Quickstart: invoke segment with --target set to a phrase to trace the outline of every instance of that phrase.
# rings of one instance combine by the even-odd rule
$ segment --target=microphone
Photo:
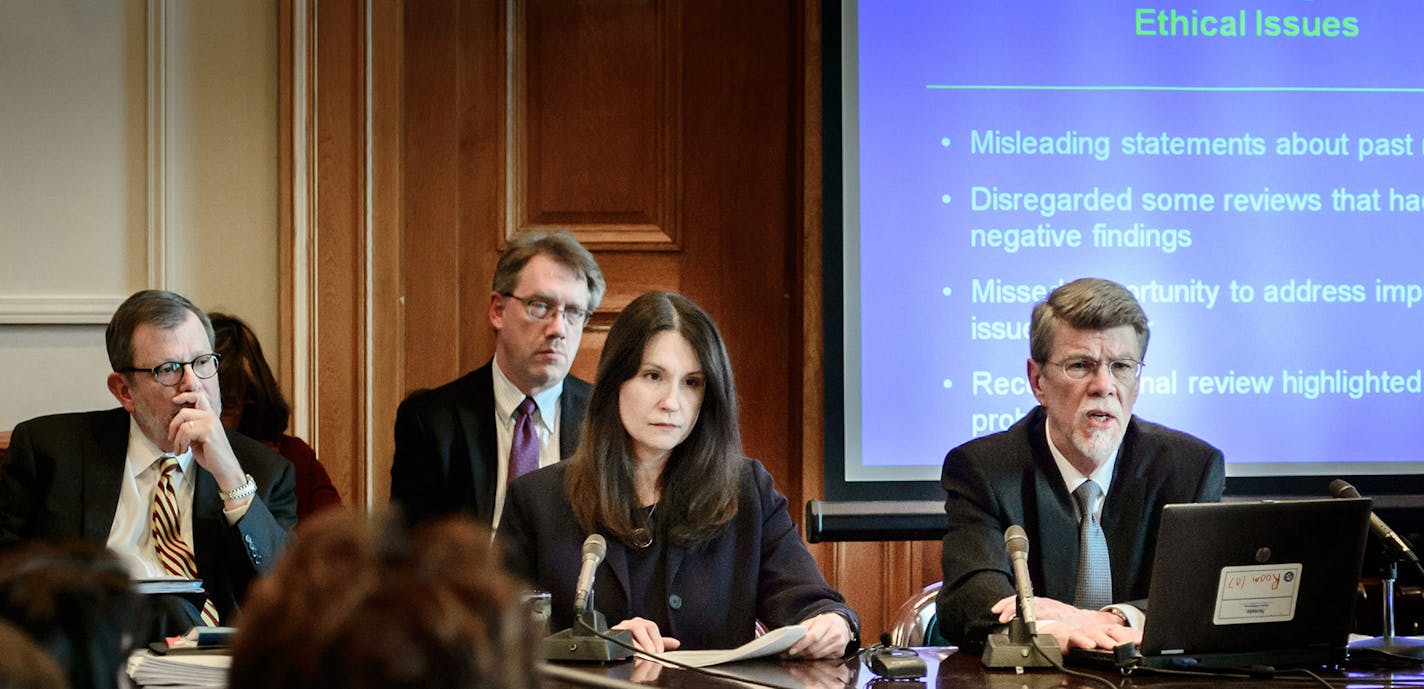
[[[606,555],[607,547],[605,538],[598,534],[592,534],[584,541],[582,549],[582,566],[578,577],[575,598],[574,611],[575,616],[592,607],[592,587],[594,582],[596,569]]]
[[[1028,569],[1029,542],[1025,532],[1019,525],[1011,525],[1005,532],[1005,546],[1011,560],[1016,588],[1018,613],[1029,636],[1036,634],[1036,619],[1034,610],[1032,584]]]
[[[1011,620],[1007,631],[992,633],[987,637],[981,658],[982,664],[988,668],[1011,668],[1062,667],[1062,654],[1055,639],[1049,634],[1037,634],[1031,580],[1028,568],[1029,541],[1023,528],[1018,525],[1010,525],[1004,535],[1005,547],[1012,564],[1017,610],[1018,614]]]
[[[1404,561],[1411,564],[1423,574],[1424,566],[1408,541],[1394,531],[1371,510],[1370,515],[1370,528],[1396,561]],[[1362,498],[1360,494],[1350,483],[1337,479],[1330,483],[1329,490],[1334,498]]]
[[[593,585],[597,568],[607,554],[607,544],[605,538],[597,533],[586,537],[582,547],[582,564],[576,586],[573,625],[546,638],[544,642],[544,656],[547,660],[562,661],[592,661],[603,662],[626,659],[632,655],[633,639],[629,630],[610,630],[603,614],[594,607]]]

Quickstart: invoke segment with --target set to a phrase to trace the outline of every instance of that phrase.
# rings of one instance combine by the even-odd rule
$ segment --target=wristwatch
[[[220,498],[225,501],[234,500],[240,500],[246,498],[255,494],[257,489],[255,480],[250,474],[246,474],[244,483],[231,491],[219,491]]]

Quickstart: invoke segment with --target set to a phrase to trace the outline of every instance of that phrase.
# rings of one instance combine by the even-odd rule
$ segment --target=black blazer
[[[119,490],[127,462],[130,415],[120,407],[113,410],[52,415],[29,420],[16,426],[0,474],[0,549],[31,540],[51,541],[80,539],[106,544],[118,502]],[[199,577],[224,622],[231,619],[252,580],[270,569],[296,523],[295,473],[290,462],[262,443],[230,430],[227,437],[244,471],[253,477],[259,489],[244,516],[234,526],[227,523],[215,478],[194,461],[193,546]]]
[[[667,550],[665,614],[671,625],[661,633],[679,639],[687,649],[732,648],[753,639],[756,619],[773,628],[798,623],[823,612],[838,612],[849,619],[853,638],[847,650],[858,648],[858,619],[839,593],[827,584],[789,517],[786,499],[775,489],[772,478],[758,462],[745,458],[739,472],[739,511],[722,534],[693,551],[670,545]],[[567,464],[558,464],[524,475],[511,484],[498,536],[505,548],[508,568],[551,595],[551,630],[570,627],[585,533],[575,520],[562,486]],[[627,555],[631,547],[606,534],[608,554],[597,570],[594,588],[595,607],[605,615],[610,625],[647,613],[629,608]]]
[[[1030,541],[1029,568],[1035,594],[1071,603],[1077,570],[1078,526],[1074,503],[1050,452],[1045,435],[1046,412],[1040,405],[1004,432],[972,440],[948,452],[942,471],[948,521],[942,556],[944,582],[936,603],[940,630],[953,644],[982,644],[998,620],[988,611],[995,602],[1014,593],[1010,563],[1004,547],[1004,531],[1013,523],[1024,527]],[[1108,543],[1113,579],[1113,601],[1145,606],[1161,510],[1166,503],[1218,502],[1224,489],[1223,453],[1196,437],[1132,417],[1125,433],[1100,521]]]
[[[395,448],[391,472],[391,500],[413,524],[462,511],[488,526],[492,523],[500,459],[497,450],[492,364],[488,364],[438,388],[417,390],[398,407],[394,431]],[[568,459],[576,448],[591,389],[589,383],[567,375],[559,402],[560,458]]]

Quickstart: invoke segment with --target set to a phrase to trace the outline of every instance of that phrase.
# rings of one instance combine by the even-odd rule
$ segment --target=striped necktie
[[[1072,493],[1079,507],[1080,519],[1078,571],[1073,603],[1076,607],[1093,610],[1100,609],[1112,603],[1112,576],[1107,544],[1098,518],[1094,511],[1095,504],[1101,491],[1095,482],[1088,480]]]
[[[161,474],[154,495],[151,530],[155,555],[168,574],[189,579],[197,579],[197,569],[193,553],[183,539],[173,475],[179,465],[176,457],[166,456],[162,458]],[[210,599],[205,597],[201,614],[202,623],[207,626],[217,626],[220,620],[215,607]]]

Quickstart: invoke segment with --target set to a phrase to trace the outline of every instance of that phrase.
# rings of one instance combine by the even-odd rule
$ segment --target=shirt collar
[[[127,458],[130,472],[132,476],[136,477],[152,466],[158,458],[173,455],[158,448],[142,431],[139,427],[136,420],[130,414],[130,429],[128,441]],[[193,459],[191,447],[184,452],[176,456],[179,463],[179,471],[186,475]]]
[[[512,420],[517,407],[522,402],[526,395],[515,386],[500,369],[496,356],[492,361],[494,399],[498,418],[502,420]],[[537,423],[552,431],[549,420],[553,418],[553,411],[561,394],[564,382],[561,378],[555,385],[533,396],[538,412],[536,416]]]
[[[1065,458],[1054,444],[1051,433],[1051,423],[1045,423],[1045,435],[1048,446],[1070,495],[1084,482],[1091,479],[1101,488],[1101,492],[1105,496],[1110,485],[1116,461],[1121,449],[1121,442],[1109,459],[1095,469],[1091,475],[1084,475]]]

